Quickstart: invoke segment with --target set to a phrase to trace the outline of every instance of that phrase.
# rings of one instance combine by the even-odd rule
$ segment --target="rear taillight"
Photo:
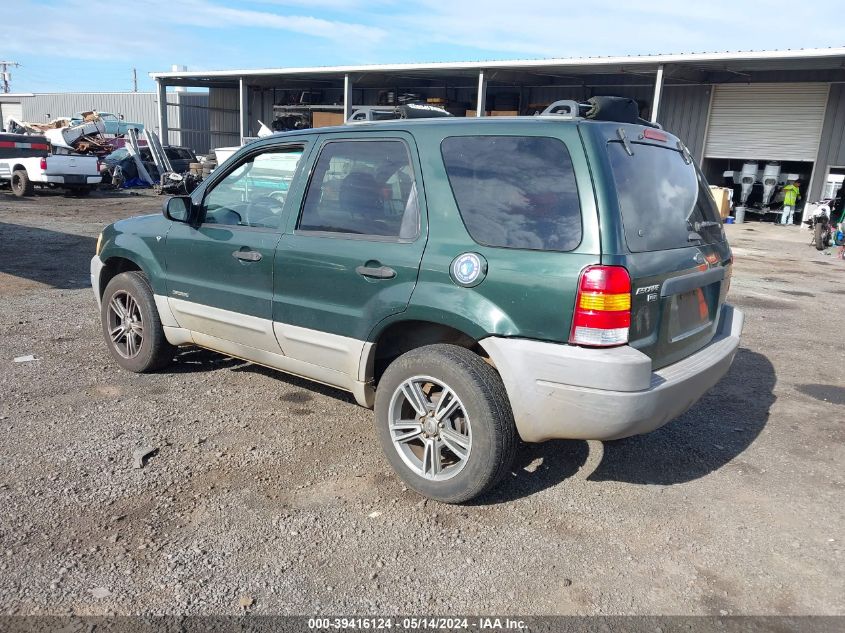
[[[631,317],[631,282],[629,273],[623,266],[589,266],[581,274],[569,343],[580,345],[601,347],[627,344]]]
[[[43,156],[40,160],[40,169],[44,172],[47,168],[47,158]]]

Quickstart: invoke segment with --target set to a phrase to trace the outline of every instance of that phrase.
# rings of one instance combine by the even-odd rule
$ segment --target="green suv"
[[[351,392],[360,405],[374,409],[376,432],[389,462],[407,485],[426,496],[449,503],[464,502],[488,490],[510,467],[519,440],[538,443],[552,438],[613,439],[651,431],[683,413],[727,372],[739,344],[743,314],[726,303],[733,258],[708,187],[685,147],[672,134],[634,121],[597,121],[572,115],[510,118],[395,120],[272,135],[244,146],[190,196],[167,199],[163,214],[119,221],[103,230],[90,267],[108,349],[120,367],[137,373],[165,368],[179,346],[200,346]]]

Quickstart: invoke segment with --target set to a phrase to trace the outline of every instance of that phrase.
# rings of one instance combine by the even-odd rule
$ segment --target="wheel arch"
[[[365,346],[361,361],[361,372],[365,381],[376,385],[383,372],[392,361],[403,354],[419,347],[436,344],[449,344],[464,348],[486,357],[486,354],[478,343],[480,339],[477,332],[473,334],[470,329],[437,321],[417,318],[407,318],[385,322],[370,336],[371,342]]]
[[[163,255],[158,239],[153,239],[153,236],[160,237],[160,227],[145,228],[142,222],[149,222],[152,217],[132,219],[138,224],[138,232],[124,232],[113,225],[104,229],[99,257],[105,266],[111,269],[107,272],[102,272],[99,291],[101,297],[107,284],[115,275],[128,270],[136,270],[144,274],[155,295],[167,295]]]
[[[141,272],[148,276],[145,270],[134,260],[124,255],[113,255],[103,260],[104,265],[99,277],[98,294],[102,298],[107,285],[112,279],[123,272],[134,271]]]

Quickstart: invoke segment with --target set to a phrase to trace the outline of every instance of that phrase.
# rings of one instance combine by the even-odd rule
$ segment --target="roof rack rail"
[[[353,107],[353,113],[345,123],[355,123],[381,121],[390,121],[398,119],[437,118],[454,116],[442,108],[426,104],[410,103],[396,106],[363,106]]]
[[[582,105],[573,100],[559,100],[552,103],[536,116],[558,116],[568,118],[581,118],[580,110]]]

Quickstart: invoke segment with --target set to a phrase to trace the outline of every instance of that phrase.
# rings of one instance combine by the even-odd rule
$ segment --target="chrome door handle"
[[[360,276],[378,279],[390,279],[396,276],[396,271],[390,267],[384,266],[377,267],[357,266],[356,271]]]
[[[232,256],[235,258],[244,261],[253,262],[261,261],[262,257],[261,252],[249,250],[245,251],[241,250],[237,250],[232,253]]]

